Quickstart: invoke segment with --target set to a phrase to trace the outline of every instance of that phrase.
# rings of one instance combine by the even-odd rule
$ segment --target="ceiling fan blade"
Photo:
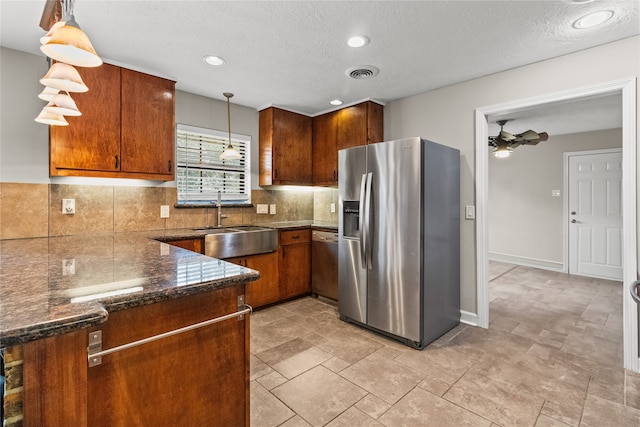
[[[510,141],[515,139],[517,137],[505,131],[501,130],[499,135],[499,139],[500,138],[505,141]]]
[[[41,19],[39,24],[42,29],[48,32],[52,26],[58,21],[62,20],[62,0],[47,0],[45,4]]]
[[[549,137],[548,133],[544,132],[538,134],[539,136],[539,140],[542,141],[547,141]]]
[[[537,140],[539,139],[539,134],[536,132],[532,130],[527,130],[527,131],[521,134],[517,135],[517,137],[521,137],[522,139],[530,141]]]

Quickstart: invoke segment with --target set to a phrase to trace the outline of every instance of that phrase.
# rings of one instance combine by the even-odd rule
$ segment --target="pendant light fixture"
[[[73,99],[67,94],[63,94],[59,93],[59,94],[54,95],[48,105],[44,107],[44,110],[51,113],[66,116],[81,116],[82,114],[78,109]]]
[[[89,89],[84,83],[77,70],[71,65],[61,62],[56,62],[51,67],[46,74],[40,81],[41,84],[45,86],[63,91],[80,93],[89,91]]]
[[[39,115],[34,120],[39,123],[50,125],[61,126],[68,126],[69,123],[66,120],[62,115],[52,113],[43,109]]]
[[[222,94],[227,98],[228,122],[228,136],[229,134],[228,144],[226,148],[220,156],[220,159],[224,160],[228,160],[241,159],[242,157],[238,151],[233,148],[231,141],[231,136],[230,113],[230,98],[234,96],[233,93],[226,92]]]
[[[40,48],[43,53],[54,60],[77,66],[86,67],[94,67],[102,65],[103,61],[96,53],[89,39],[76,22],[73,12],[73,7],[76,0],[63,0],[63,17],[64,25],[54,24],[50,32],[40,40],[44,42]]]

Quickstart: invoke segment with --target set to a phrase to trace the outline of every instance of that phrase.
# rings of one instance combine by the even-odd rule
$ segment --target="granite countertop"
[[[187,230],[172,231],[98,234],[44,238],[6,240],[0,241],[0,348],[69,332],[102,323],[107,319],[110,312],[235,285],[259,279],[259,272],[163,243],[153,239],[173,236],[198,237],[203,234]]]

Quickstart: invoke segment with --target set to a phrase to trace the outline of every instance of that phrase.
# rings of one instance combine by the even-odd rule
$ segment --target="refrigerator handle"
[[[365,245],[366,241],[366,233],[364,229],[366,225],[364,218],[364,207],[366,204],[365,196],[366,198],[366,190],[367,174],[363,174],[361,179],[361,183],[359,205],[359,211],[358,228],[360,243],[360,253],[361,261],[363,268],[366,267],[366,249]]]
[[[365,260],[364,264],[367,269],[372,269],[372,249],[371,226],[371,198],[372,178],[372,174],[370,171],[367,175],[366,186],[366,196],[364,211],[365,223],[365,229],[364,234],[366,234],[364,248],[365,246]]]

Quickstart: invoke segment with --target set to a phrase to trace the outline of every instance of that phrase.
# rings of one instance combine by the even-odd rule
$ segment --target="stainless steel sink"
[[[278,246],[277,230],[264,227],[254,226],[231,226],[220,228],[203,228],[194,230],[205,233],[205,255],[221,259],[265,253],[276,251]]]

